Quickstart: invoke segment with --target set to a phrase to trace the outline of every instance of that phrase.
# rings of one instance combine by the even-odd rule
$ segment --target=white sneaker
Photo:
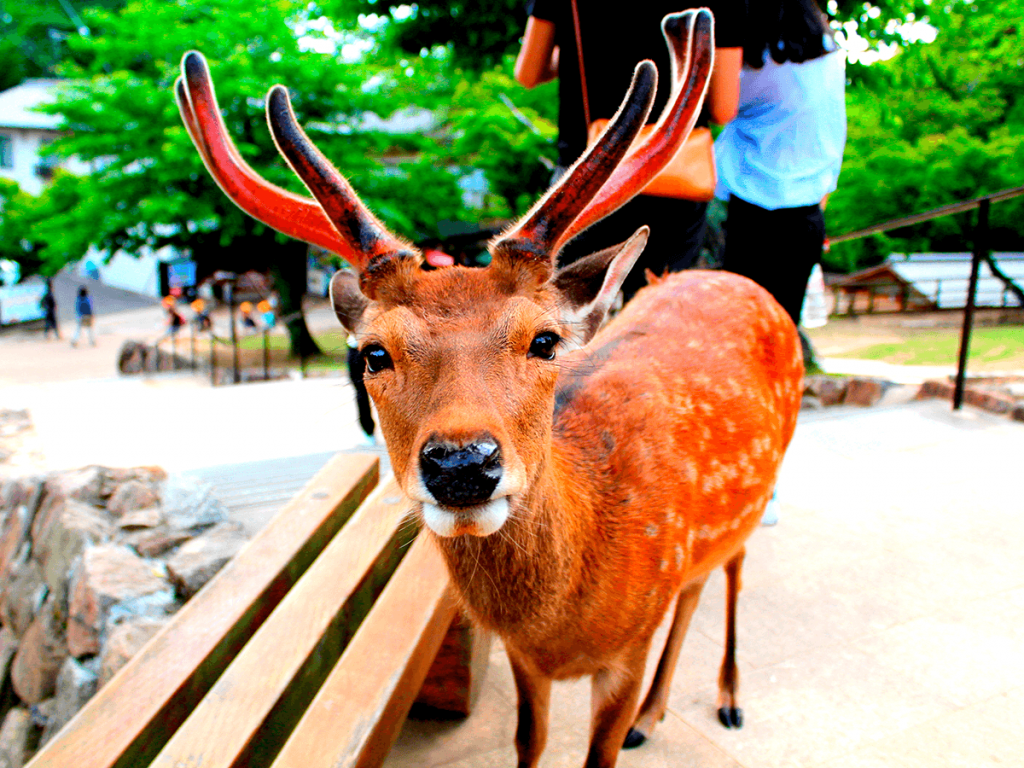
[[[773,496],[766,506],[761,522],[761,526],[774,526],[779,520],[779,505],[774,495]]]

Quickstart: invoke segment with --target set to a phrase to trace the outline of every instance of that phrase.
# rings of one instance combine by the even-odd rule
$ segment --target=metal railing
[[[1024,185],[940,207],[913,215],[891,220],[829,238],[830,245],[841,243],[955,214],[977,209],[978,213],[974,226],[971,268],[959,346],[958,367],[953,398],[953,409],[957,411],[961,407],[963,400],[967,360],[973,321],[980,263],[985,260],[993,274],[1004,282],[1008,290],[1014,293],[1024,307],[1024,291],[999,269],[992,258],[989,243],[989,211],[992,204],[1009,200],[1024,195]]]

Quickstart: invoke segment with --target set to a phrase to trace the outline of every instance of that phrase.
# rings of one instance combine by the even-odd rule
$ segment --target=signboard
[[[41,319],[45,316],[41,303],[46,291],[46,282],[33,280],[16,285],[0,287],[0,324],[4,325]]]

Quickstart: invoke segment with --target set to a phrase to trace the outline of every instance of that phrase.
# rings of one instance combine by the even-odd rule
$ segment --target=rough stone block
[[[840,404],[846,395],[848,384],[847,379],[824,375],[812,375],[805,378],[805,391],[818,399],[824,407]]]
[[[20,551],[29,540],[29,534],[32,524],[32,512],[26,504],[19,504],[14,508],[8,511],[3,526],[0,530],[0,580],[0,584],[7,580]]]
[[[152,488],[167,478],[167,474],[162,468],[153,466],[144,466],[129,468],[104,468],[103,475],[102,497],[106,499],[113,497],[120,485],[130,481],[140,482]]]
[[[880,400],[884,392],[882,383],[876,380],[863,378],[854,378],[849,381],[843,402],[848,405],[873,406]]]
[[[142,482],[133,479],[119,485],[107,502],[107,511],[116,517],[121,517],[129,513],[155,506],[158,502],[158,497],[153,488]]]
[[[64,613],[51,595],[37,615],[21,640],[11,666],[11,678],[14,691],[24,703],[32,705],[37,704],[53,695],[57,676],[61,666],[68,654],[66,644],[64,621]]]
[[[160,485],[160,499],[164,517],[171,530],[195,533],[214,526],[227,518],[227,511],[220,502],[213,497],[211,485],[188,477],[173,475]]]
[[[141,556],[151,558],[160,556],[172,549],[188,541],[194,537],[190,533],[178,531],[170,531],[161,526],[153,529],[133,531],[123,537],[124,542],[135,549]]]
[[[46,496],[58,499],[73,499],[88,504],[99,506],[103,504],[104,474],[101,467],[91,466],[75,470],[56,474],[47,479],[45,486]]]
[[[168,623],[170,617],[160,618],[142,616],[130,619],[112,628],[100,658],[99,685],[103,686],[133,657]]]
[[[107,541],[113,536],[113,528],[103,511],[82,502],[70,500],[56,501],[52,506],[40,510],[33,527],[34,556],[40,563],[47,584],[52,591],[64,592],[71,567],[87,546]]]
[[[0,688],[2,688],[7,678],[13,658],[18,646],[18,640],[16,636],[7,626],[0,627]]]
[[[32,726],[30,713],[27,708],[17,707],[9,711],[0,726],[0,768],[22,768],[26,762],[28,744]]]
[[[220,524],[203,534],[182,545],[178,550],[167,562],[167,572],[180,598],[187,599],[200,590],[244,545],[247,541],[243,526],[236,522],[230,521]]]
[[[26,559],[21,565],[13,569],[0,595],[0,621],[18,637],[22,637],[42,606],[48,594],[48,590],[40,566],[35,560]]]
[[[163,517],[160,508],[156,506],[139,509],[133,511],[125,512],[118,522],[118,527],[123,531],[130,531],[155,528],[162,523]]]
[[[50,712],[40,742],[40,746],[44,745],[64,727],[97,691],[97,674],[84,665],[69,657],[63,663],[57,677],[55,694]]]
[[[139,597],[167,589],[168,584],[154,567],[139,557],[126,546],[114,544],[102,544],[88,547],[83,554],[81,563],[75,575],[69,599],[67,639],[69,652],[77,658],[98,653],[102,631],[111,608],[118,602]]]

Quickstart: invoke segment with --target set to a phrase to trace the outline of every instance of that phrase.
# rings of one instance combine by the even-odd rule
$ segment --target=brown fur
[[[613,693],[621,679],[640,678],[652,635],[680,590],[736,556],[759,521],[796,422],[803,368],[796,332],[789,318],[767,293],[744,278],[726,273],[690,272],[667,277],[646,288],[586,347],[550,362],[527,358],[528,343],[542,330],[570,331],[557,325],[559,296],[548,286],[509,295],[510,281],[501,269],[471,271],[455,268],[410,277],[400,305],[370,307],[361,343],[379,342],[393,355],[395,368],[367,378],[400,483],[414,484],[420,447],[433,435],[459,442],[486,431],[496,437],[506,454],[522,463],[527,482],[512,499],[512,516],[498,532],[483,538],[468,535],[436,539],[458,589],[476,621],[500,634],[521,675],[548,680],[587,675],[610,676]],[[540,752],[526,735],[525,756]],[[725,681],[734,689],[734,663]]]

